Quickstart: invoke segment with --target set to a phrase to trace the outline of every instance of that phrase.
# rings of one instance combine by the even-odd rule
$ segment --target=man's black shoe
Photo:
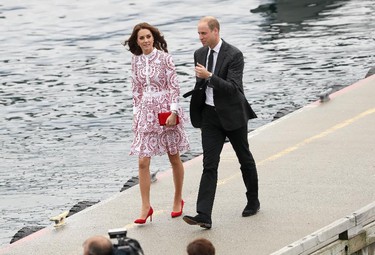
[[[208,229],[210,229],[212,225],[212,224],[211,220],[206,217],[199,214],[194,217],[193,216],[189,216],[185,215],[183,218],[184,221],[190,225],[198,225],[203,228]]]
[[[245,217],[251,216],[256,214],[260,209],[260,206],[259,202],[254,205],[248,204],[247,204],[242,213],[242,216]]]

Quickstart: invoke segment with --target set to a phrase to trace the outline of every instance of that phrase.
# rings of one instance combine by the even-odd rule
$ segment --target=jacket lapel
[[[226,42],[223,39],[223,42],[218,55],[216,63],[215,68],[214,74],[217,75],[219,74],[220,70],[226,56],[226,52],[227,48]]]
[[[205,49],[201,51],[201,53],[197,55],[197,60],[196,58],[197,63],[194,64],[196,64],[198,63],[204,66],[206,66],[207,60],[207,56],[209,49],[207,46]],[[203,87],[205,83],[205,80],[200,78],[197,78],[197,86],[199,87]]]
[[[207,57],[209,49],[207,46],[206,48],[199,57],[198,63],[199,63],[204,66],[206,67],[207,61]]]

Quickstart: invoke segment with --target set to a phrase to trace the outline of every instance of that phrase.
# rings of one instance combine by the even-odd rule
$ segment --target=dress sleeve
[[[179,83],[177,77],[176,68],[174,64],[172,56],[169,54],[167,54],[165,59],[166,61],[166,73],[168,85],[168,88],[170,95],[171,102],[170,109],[172,112],[173,110],[177,111],[179,107],[179,100],[180,90]]]
[[[132,60],[132,76],[131,81],[132,85],[133,101],[133,114],[135,114],[138,110],[139,105],[141,101],[142,95],[142,86],[141,82],[137,79],[137,66],[136,62],[137,60],[136,56],[133,55]]]

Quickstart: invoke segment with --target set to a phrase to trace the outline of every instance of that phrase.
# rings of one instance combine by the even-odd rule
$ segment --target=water
[[[226,41],[235,45],[243,51],[246,63],[244,77],[246,94],[259,118],[251,121],[249,127],[254,129],[272,121],[274,115],[282,109],[296,109],[318,99],[317,95],[330,88],[337,89],[347,86],[364,77],[370,67],[374,65],[374,21],[375,5],[373,0],[318,1],[278,1],[277,11],[249,12],[268,1],[250,0],[210,1],[168,1],[156,0],[127,2],[118,0],[48,1],[31,0],[27,1],[2,0],[0,4],[0,64],[0,211],[0,246],[8,243],[16,232],[24,226],[50,226],[49,217],[69,209],[79,201],[88,200],[92,201],[103,200],[119,191],[126,181],[137,174],[137,158],[128,156],[131,139],[132,106],[130,84],[130,53],[119,43],[127,38],[136,22],[146,21],[157,26],[164,34],[177,67],[182,93],[191,89],[194,84],[194,78],[192,54],[200,45],[195,27],[200,17],[209,14],[215,15],[222,23],[221,35]],[[191,151],[185,155],[185,160],[201,153],[198,131],[188,125],[187,129],[191,142]],[[152,159],[152,172],[170,169],[166,156]],[[188,99],[181,98],[181,104],[188,111]]]

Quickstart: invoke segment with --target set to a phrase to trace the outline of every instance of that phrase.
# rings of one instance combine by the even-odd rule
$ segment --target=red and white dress
[[[132,81],[133,103],[133,126],[134,138],[129,155],[137,155],[140,157],[151,157],[157,155],[162,155],[168,152],[173,155],[187,151],[190,148],[188,139],[184,127],[186,120],[183,110],[178,106],[180,91],[175,66],[171,55],[163,51],[154,49],[149,55],[133,55],[132,60]],[[171,111],[172,110],[179,111],[180,124],[170,127],[159,125],[157,114],[161,112]]]

